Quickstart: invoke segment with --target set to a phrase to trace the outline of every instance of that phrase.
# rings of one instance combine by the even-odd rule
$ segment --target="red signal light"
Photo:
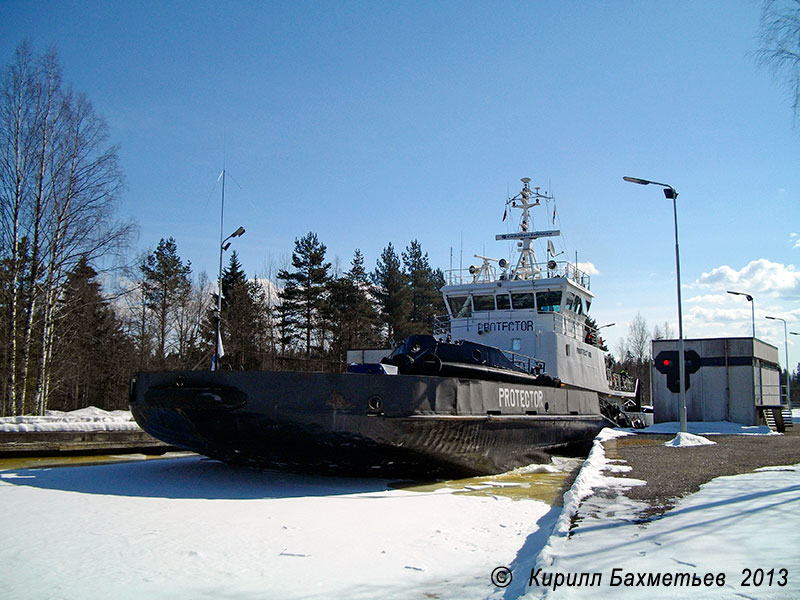
[[[671,363],[671,361],[667,359],[665,359],[664,358],[663,363],[665,366],[669,366]]]

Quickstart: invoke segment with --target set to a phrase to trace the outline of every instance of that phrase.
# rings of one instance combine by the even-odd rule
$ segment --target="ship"
[[[586,324],[593,298],[589,276],[575,264],[559,259],[551,239],[560,236],[560,229],[534,229],[534,209],[549,213],[552,196],[530,186],[530,178],[522,178],[522,191],[506,200],[506,210],[520,210],[519,230],[497,235],[496,240],[514,243],[516,260],[475,255],[481,263],[448,271],[441,292],[448,314],[435,318],[430,335],[414,335],[390,349],[347,353],[355,359],[346,372],[206,371],[140,372],[130,379],[129,403],[133,416],[145,432],[169,444],[229,463],[272,469],[343,474],[436,478],[493,474],[549,460],[551,455],[584,453],[603,426],[632,425],[639,408],[635,383],[608,375],[598,330]],[[537,261],[536,246],[544,241],[545,261]]]

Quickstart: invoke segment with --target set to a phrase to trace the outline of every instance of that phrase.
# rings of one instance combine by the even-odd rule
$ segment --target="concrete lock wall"
[[[701,365],[697,372],[688,375],[690,386],[686,393],[687,421],[729,421],[747,425],[759,425],[756,404],[779,404],[779,380],[778,351],[776,347],[754,338],[709,338],[684,340],[685,351],[694,350],[700,357]],[[667,387],[667,376],[657,371],[654,362],[650,362],[655,422],[679,421],[680,394],[671,392]],[[652,340],[652,355],[654,359],[663,351],[678,351],[679,340]]]

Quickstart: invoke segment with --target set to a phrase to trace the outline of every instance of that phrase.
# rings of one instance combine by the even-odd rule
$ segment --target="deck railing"
[[[754,391],[755,404],[772,405],[782,404],[787,404],[786,388],[785,384],[770,384],[756,383]]]
[[[551,261],[543,263],[536,263],[534,267],[540,271],[540,275],[533,279],[544,279],[556,277],[564,277],[580,285],[586,289],[590,289],[590,275],[568,261]],[[484,271],[472,267],[460,269],[445,270],[445,279],[448,285],[461,285],[469,283],[476,283],[500,281],[511,279],[512,268],[502,272],[494,279]]]
[[[533,357],[510,351],[503,351],[503,354],[512,361],[515,365],[526,372],[536,375],[545,373],[545,361]]]
[[[619,373],[612,373],[607,370],[607,379],[609,383],[609,387],[613,390],[617,391],[634,392],[636,391],[636,380],[626,375],[623,375]]]

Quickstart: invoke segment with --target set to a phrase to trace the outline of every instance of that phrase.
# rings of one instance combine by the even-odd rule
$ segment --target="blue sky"
[[[0,6],[0,59],[7,65],[21,40],[28,37],[39,51],[54,44],[63,63],[65,80],[87,95],[109,124],[128,181],[120,209],[140,224],[138,251],[151,251],[162,237],[174,236],[182,257],[215,278],[218,246],[220,188],[214,184],[223,166],[230,174],[226,188],[225,230],[248,229],[234,244],[249,275],[262,275],[289,257],[295,239],[313,230],[345,269],[357,247],[371,268],[388,241],[401,249],[416,237],[434,265],[448,270],[451,251],[469,265],[473,253],[507,257],[508,247],[493,238],[507,228],[501,220],[507,192],[515,193],[523,175],[555,194],[568,257],[593,264],[594,318],[618,324],[606,330],[612,349],[638,311],[654,326],[668,321],[677,330],[672,206],[659,189],[624,183],[624,174],[666,182],[677,188],[686,337],[750,335],[750,304],[725,292],[726,288],[755,296],[757,336],[778,346],[784,364],[783,325],[764,319],[765,313],[788,319],[790,330],[800,331],[800,139],[785,91],[754,63],[761,3],[753,1],[519,2],[37,2],[6,0]],[[800,363],[800,336],[790,336],[790,365]]]

